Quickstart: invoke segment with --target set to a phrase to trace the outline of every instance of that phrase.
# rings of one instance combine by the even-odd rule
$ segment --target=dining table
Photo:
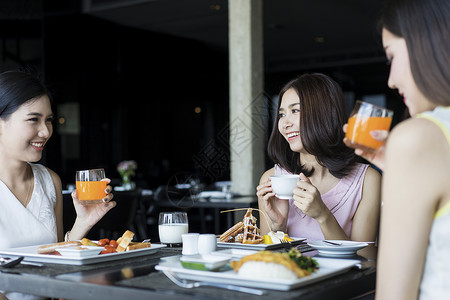
[[[162,247],[148,255],[127,257],[123,259],[110,261],[102,261],[97,263],[78,265],[45,262],[29,265],[26,259],[22,263],[10,268],[0,268],[0,290],[4,290],[36,295],[56,299],[200,299],[261,299],[279,300],[286,299],[356,299],[360,296],[373,292],[375,288],[376,266],[376,258],[377,246],[369,245],[347,258],[335,258],[355,260],[359,262],[344,272],[328,278],[287,291],[259,288],[263,291],[263,295],[255,295],[214,287],[203,286],[190,289],[179,287],[166,277],[157,267],[164,259],[181,257],[182,247]],[[305,241],[295,246],[304,255],[316,258],[321,256],[316,249],[309,246]],[[273,251],[286,251],[286,249],[281,249]]]

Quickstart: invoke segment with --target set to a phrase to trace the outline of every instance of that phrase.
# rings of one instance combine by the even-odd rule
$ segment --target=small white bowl
[[[104,251],[104,247],[94,246],[77,246],[75,247],[59,248],[55,250],[58,252],[63,256],[80,258],[83,257],[87,257],[99,255],[99,254],[103,249]]]
[[[183,256],[179,259],[183,267],[189,269],[204,270],[213,271],[218,270],[226,265],[230,261],[230,257],[224,257],[208,254],[204,255],[199,255]]]
[[[292,198],[293,196],[293,190],[297,187],[297,183],[299,180],[299,175],[294,175],[288,174],[290,175],[274,175],[270,176],[271,181],[273,190],[276,194],[278,199],[285,199],[287,200]]]

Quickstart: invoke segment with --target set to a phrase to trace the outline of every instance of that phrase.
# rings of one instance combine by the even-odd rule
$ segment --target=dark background
[[[20,1],[4,2],[1,7],[0,31],[2,42],[2,71],[14,66],[27,65],[38,69],[53,93],[55,114],[60,118],[59,105],[66,103],[79,103],[79,133],[62,133],[57,119],[54,135],[47,145],[42,163],[59,173],[64,185],[73,184],[75,171],[79,169],[101,167],[106,169],[107,176],[114,179],[113,184],[121,184],[116,167],[121,160],[134,160],[139,164],[135,180],[141,188],[154,188],[172,181],[178,175],[192,174],[207,183],[229,179],[228,165],[211,178],[194,160],[210,145],[228,154],[227,141],[223,138],[229,120],[228,93],[228,51],[216,44],[172,34],[133,27],[83,12],[81,1]],[[374,23],[377,11],[371,11],[366,21],[370,25],[370,33],[361,35],[369,38],[372,48],[363,55],[357,46],[339,37],[347,37],[350,33],[336,30],[329,34],[335,46],[316,46],[317,56],[305,55],[280,63],[280,50],[295,44],[296,31],[276,34],[283,26],[274,24],[276,17],[283,18],[283,11],[289,15],[297,13],[299,22],[303,20],[300,14],[287,8],[275,10],[268,1],[265,13],[265,48],[265,95],[270,98],[276,95],[283,84],[294,77],[305,72],[323,72],[338,81],[345,92],[351,92],[355,100],[367,95],[385,94],[388,107],[395,110],[394,126],[404,115],[404,103],[387,87],[388,69]],[[343,5],[356,8],[348,11],[348,17],[340,16],[339,23],[357,28],[360,24],[351,20],[352,16],[360,16],[364,9],[360,1],[342,1]],[[27,39],[38,41],[39,55],[27,58]],[[311,28],[331,28],[337,26],[331,21]],[[270,42],[271,37],[285,37],[286,43]],[[366,1],[378,10],[382,6],[375,1]],[[326,11],[319,7],[315,12],[318,18]],[[295,5],[293,1],[276,2]],[[195,108],[201,108],[201,113],[195,113]],[[218,1],[224,7],[227,1]],[[356,51],[345,50],[344,46]],[[226,10],[220,17],[226,16]]]

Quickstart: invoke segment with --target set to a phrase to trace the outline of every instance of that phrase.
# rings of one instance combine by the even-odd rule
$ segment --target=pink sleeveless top
[[[356,164],[349,174],[341,179],[335,187],[321,196],[324,203],[332,213],[349,238],[350,238],[353,218],[362,197],[362,191],[365,174],[369,165],[367,164]],[[293,199],[289,199],[289,210],[287,226],[287,233],[292,237],[300,237],[307,238],[308,241],[323,240],[324,236],[317,221],[303,213],[299,208],[295,206]],[[278,165],[275,165],[275,175],[286,174],[290,173]]]

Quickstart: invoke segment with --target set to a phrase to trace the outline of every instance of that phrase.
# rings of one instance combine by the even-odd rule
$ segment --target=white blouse
[[[34,186],[31,198],[26,208],[22,204],[0,179],[0,249],[3,249],[33,245],[48,243],[53,243],[57,241],[57,236],[56,219],[54,211],[56,203],[56,194],[54,185],[50,174],[46,167],[38,164],[30,164],[34,175]]]

